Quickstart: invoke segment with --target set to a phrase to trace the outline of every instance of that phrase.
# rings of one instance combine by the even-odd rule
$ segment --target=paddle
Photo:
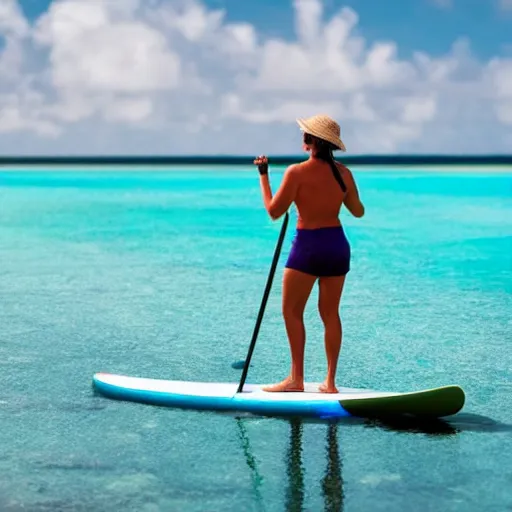
[[[243,364],[243,370],[239,385],[237,392],[242,392],[247,375],[252,355],[256,342],[268,298],[270,293],[275,272],[283,243],[289,219],[289,214],[286,212],[276,247],[274,253],[273,259],[262,300],[253,333],[247,356],[245,361],[240,361],[232,365],[234,368],[239,367]]]

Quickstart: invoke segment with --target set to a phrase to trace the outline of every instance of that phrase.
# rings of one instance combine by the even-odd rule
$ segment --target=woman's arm
[[[360,198],[357,186],[354,178],[350,170],[345,167],[346,174],[349,178],[349,185],[347,193],[344,200],[344,204],[354,217],[359,218],[363,217],[365,213],[365,209],[363,204]]]
[[[254,161],[260,171],[260,184],[265,208],[273,220],[280,218],[289,208],[295,198],[297,190],[297,178],[295,170],[295,165],[289,166],[286,170],[281,184],[274,197],[272,194],[268,172],[268,166],[266,157],[260,157]]]

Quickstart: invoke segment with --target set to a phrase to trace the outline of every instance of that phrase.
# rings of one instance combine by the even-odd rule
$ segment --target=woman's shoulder
[[[346,173],[347,175],[352,176],[352,173],[350,169],[344,164],[335,160],[336,165],[338,168],[342,173]]]
[[[344,164],[336,160],[334,160],[335,163],[339,169],[348,172],[350,172],[349,168]]]
[[[304,164],[307,162],[298,162],[288,165],[286,169],[285,168],[285,173],[291,175],[299,175],[304,168]]]
[[[342,163],[335,161],[337,167],[343,179],[347,181],[349,185],[354,182],[354,180],[353,175],[351,171],[347,166]]]

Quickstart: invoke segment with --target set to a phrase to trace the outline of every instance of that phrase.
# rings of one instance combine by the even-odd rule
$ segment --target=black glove
[[[268,173],[268,158],[265,156],[260,156],[254,160],[254,164],[258,166],[258,170],[260,175],[267,175]]]

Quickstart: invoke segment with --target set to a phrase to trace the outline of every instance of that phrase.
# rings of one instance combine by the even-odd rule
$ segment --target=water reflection
[[[444,437],[455,436],[464,431],[487,432],[511,432],[512,425],[504,424],[483,416],[465,413],[460,413],[449,421],[442,419],[420,419],[412,417],[363,419],[355,418],[328,422],[311,419],[292,419],[284,420],[289,426],[289,440],[285,455],[287,483],[284,492],[285,510],[289,512],[302,512],[305,508],[307,493],[305,486],[305,467],[303,457],[303,436],[305,425],[321,425],[325,432],[326,468],[320,483],[324,505],[323,509],[327,512],[341,512],[344,507],[344,482],[342,476],[343,465],[338,444],[338,426],[348,428],[352,425],[371,429],[376,428],[410,434],[422,434],[427,436]],[[244,425],[245,420],[250,421],[250,417],[243,418],[237,417],[239,435],[247,464],[250,468],[255,504],[258,510],[265,510],[262,493],[263,477],[259,474],[256,460],[251,450],[249,437]]]
[[[304,510],[305,491],[304,486],[304,470],[302,458],[302,439],[304,423],[297,419],[290,420],[290,441],[286,459],[287,465],[288,486],[286,492],[286,510],[290,512],[299,512]],[[336,423],[331,423],[326,426],[326,444],[327,464],[325,474],[321,481],[322,494],[324,499],[324,510],[330,512],[339,512],[343,510],[343,491],[342,464],[339,452]]]
[[[250,441],[243,423],[243,421],[240,417],[236,419],[239,432],[239,437],[242,443],[242,447],[246,461],[251,471],[252,486],[256,503],[260,510],[264,510],[262,497],[260,489],[263,479],[258,470],[257,465],[250,446]]]
[[[292,512],[297,512],[303,510],[304,500],[304,470],[302,462],[302,443],[303,425],[299,420],[295,419],[290,421],[290,441],[286,457],[287,467],[288,485],[286,491],[286,510]]]
[[[431,437],[450,436],[454,436],[467,431],[493,433],[506,432],[512,432],[512,424],[506,424],[486,416],[469,413],[459,413],[453,417],[442,419],[420,419],[412,417],[383,418],[369,419],[364,420],[364,426],[368,428],[381,428],[395,432],[420,433]]]
[[[287,421],[290,426],[289,443],[285,458],[287,479],[288,481],[285,492],[285,510],[289,512],[300,512],[305,510],[305,471],[303,461],[303,433],[305,422],[299,419],[292,419]],[[344,493],[343,489],[342,466],[338,443],[338,424],[334,422],[326,424],[326,470],[320,483],[324,502],[324,511],[329,512],[341,512],[343,508]],[[250,469],[256,503],[260,510],[264,510],[261,492],[262,478],[258,471],[257,465],[251,452],[249,438],[242,421],[239,417],[237,421],[239,433],[247,463]]]
[[[328,512],[338,512],[343,510],[343,506],[344,492],[342,474],[342,462],[339,452],[337,432],[337,424],[328,424],[327,439],[327,469],[324,477],[322,481],[322,485],[324,500],[324,510]]]
[[[442,419],[420,419],[413,417],[399,417],[391,418],[378,418],[365,420],[365,427],[372,428],[376,427],[396,432],[421,433],[430,436],[455,436],[461,431],[448,422]]]

